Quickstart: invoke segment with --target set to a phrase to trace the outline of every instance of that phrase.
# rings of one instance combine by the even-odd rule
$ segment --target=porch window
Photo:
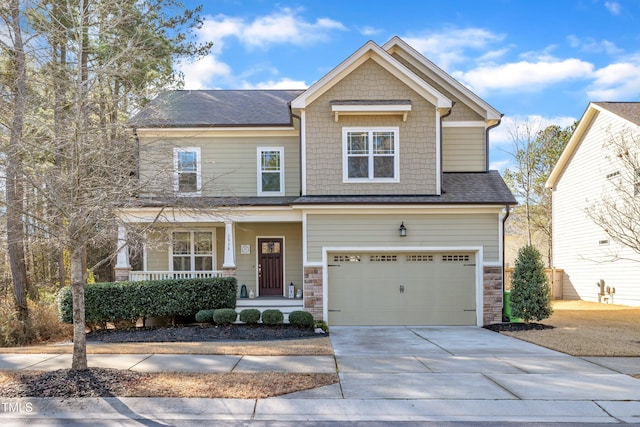
[[[173,271],[213,271],[213,233],[208,231],[180,231],[172,233],[172,267]]]
[[[398,146],[398,128],[343,128],[343,182],[398,182],[399,178],[398,169],[399,165]]]
[[[193,147],[191,148],[174,148],[174,191],[179,194],[188,195],[199,194],[201,187],[201,168],[200,147]]]
[[[272,147],[268,148],[258,148],[258,196],[280,196],[284,195],[284,160],[283,158],[284,148],[280,147]]]

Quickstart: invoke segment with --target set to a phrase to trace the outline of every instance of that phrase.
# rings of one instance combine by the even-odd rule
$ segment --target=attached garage
[[[328,323],[332,325],[476,325],[476,252],[405,252],[345,253],[333,252],[327,254],[328,304]]]

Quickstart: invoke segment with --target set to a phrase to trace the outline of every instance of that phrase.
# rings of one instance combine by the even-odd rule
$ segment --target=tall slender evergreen
[[[550,287],[545,273],[545,269],[540,252],[534,247],[529,245],[521,248],[518,253],[514,271],[512,274],[511,289],[511,296],[512,312],[513,316],[521,318],[526,322],[535,321],[539,321],[548,318],[552,313]]]

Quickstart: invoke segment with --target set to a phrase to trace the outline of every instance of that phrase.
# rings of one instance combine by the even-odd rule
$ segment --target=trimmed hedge
[[[213,317],[214,313],[215,310],[211,309],[206,309],[208,310],[201,310],[196,313],[195,318],[196,322],[201,323],[214,323]]]
[[[214,323],[220,325],[227,325],[231,324],[235,322],[238,316],[237,312],[233,309],[229,308],[222,308],[214,310],[213,319]]]
[[[308,312],[299,310],[301,311],[294,311],[290,313],[288,318],[290,324],[296,326],[310,328],[314,328],[315,322],[312,314]]]
[[[237,280],[231,277],[190,279],[127,282],[98,283],[85,285],[85,320],[89,325],[124,320],[134,321],[142,317],[183,316],[191,316],[203,309],[235,308],[237,291]],[[72,300],[71,288],[67,286],[60,291],[59,300],[59,311],[61,320],[66,323],[73,323]]]
[[[245,309],[240,312],[239,319],[242,322],[248,324],[257,324],[259,321],[261,316],[261,312],[257,309]]]
[[[283,313],[279,310],[275,309],[268,309],[263,311],[262,316],[262,323],[266,325],[276,325],[284,323],[284,317]]]

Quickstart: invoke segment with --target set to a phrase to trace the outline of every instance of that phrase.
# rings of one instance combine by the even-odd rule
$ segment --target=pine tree
[[[543,320],[547,318],[552,314],[551,299],[551,294],[541,254],[535,247],[529,245],[521,248],[518,253],[517,259],[515,263],[515,269],[512,275],[511,290],[511,295],[512,312],[513,316],[522,318],[526,322]]]

